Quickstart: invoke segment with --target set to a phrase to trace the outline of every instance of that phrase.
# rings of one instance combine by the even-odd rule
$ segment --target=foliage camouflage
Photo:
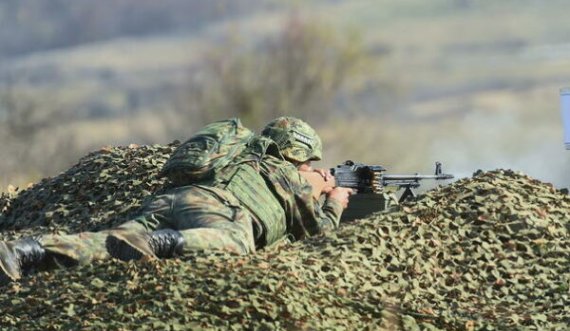
[[[80,328],[130,329],[307,330],[317,329],[488,330],[562,330],[570,323],[570,197],[547,184],[510,170],[497,170],[488,172],[476,172],[474,176],[431,191],[393,213],[375,215],[343,225],[336,232],[288,245],[282,245],[245,257],[226,254],[193,253],[176,260],[146,261],[126,263],[109,261],[79,268],[42,273],[6,287],[0,297],[2,328],[42,330]],[[118,217],[120,210],[114,209],[106,214],[109,218]],[[67,186],[59,185],[59,194],[67,194]],[[90,208],[78,197],[77,207]],[[23,198],[24,190],[15,200]]]

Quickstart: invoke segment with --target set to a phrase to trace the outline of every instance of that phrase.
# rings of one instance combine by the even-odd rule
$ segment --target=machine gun
[[[442,171],[442,166],[440,162],[436,162],[434,175],[422,175],[418,174],[400,175],[392,175],[386,174],[386,169],[379,165],[369,165],[358,163],[349,160],[329,170],[334,177],[333,180],[325,181],[321,175],[315,172],[301,173],[313,187],[313,196],[318,199],[325,188],[330,187],[344,187],[354,189],[357,193],[350,198],[350,202],[348,208],[343,212],[342,220],[350,220],[364,217],[374,212],[388,210],[400,203],[416,197],[414,190],[419,187],[422,180],[446,180],[455,178],[450,174],[444,174]],[[394,187],[398,190],[402,189],[404,190],[397,202],[393,194],[387,194],[386,187]]]
[[[425,179],[438,180],[446,180],[455,178],[450,174],[443,174],[442,170],[442,166],[440,162],[435,162],[435,175],[421,175],[417,173],[408,175],[391,175],[385,174],[386,170],[384,167],[377,165],[367,165],[349,160],[343,164],[331,169],[331,173],[335,178],[336,186],[351,188],[355,189],[359,193],[371,193],[380,194],[384,193],[384,187],[397,187],[405,190],[400,197],[399,203],[417,196],[413,190],[420,186],[420,181]]]

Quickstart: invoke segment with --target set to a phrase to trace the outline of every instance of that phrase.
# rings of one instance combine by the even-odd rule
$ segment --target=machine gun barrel
[[[440,162],[436,162],[435,167],[435,175],[421,175],[417,174],[409,175],[382,175],[382,186],[396,186],[400,188],[404,188],[404,191],[400,198],[400,202],[404,201],[407,199],[415,197],[416,195],[412,188],[418,188],[420,185],[420,181],[425,179],[438,180],[446,180],[455,178],[450,174],[444,174],[442,171],[442,167]]]
[[[421,185],[420,184],[419,180],[415,179],[407,179],[403,178],[399,179],[395,179],[383,178],[382,183],[383,186],[392,186],[405,187],[409,186],[415,188],[419,187]]]
[[[455,177],[454,176],[450,174],[430,175],[423,175],[416,174],[412,175],[383,175],[383,180],[388,183],[392,181],[419,181],[424,179],[443,180],[452,179]]]
[[[419,182],[419,181],[424,179],[443,180],[452,179],[455,177],[450,174],[446,174],[442,173],[442,166],[440,162],[435,162],[435,175],[421,175],[417,173],[412,175],[382,175],[383,185],[401,186],[407,182],[411,183],[415,182]]]

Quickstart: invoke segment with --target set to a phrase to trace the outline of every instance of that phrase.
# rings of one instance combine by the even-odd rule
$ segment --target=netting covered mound
[[[570,323],[570,197],[547,184],[510,170],[477,172],[471,177],[429,192],[397,212],[375,215],[343,225],[333,233],[288,245],[283,245],[245,257],[225,254],[196,253],[172,260],[129,262],[112,261],[36,275],[5,287],[0,295],[0,324],[4,328],[39,330],[81,328],[127,329],[312,330],[330,329],[475,330],[564,330]],[[114,224],[109,219],[119,220],[126,213],[119,207],[100,217],[102,221],[87,217],[72,222],[58,219],[58,228],[71,232],[97,224],[97,228]],[[8,233],[31,233],[42,228],[10,227]],[[12,211],[24,194],[24,190],[10,204]],[[17,225],[20,220],[7,214],[2,217]],[[89,207],[82,198],[75,206]],[[68,205],[74,205],[72,193]],[[118,191],[114,194],[134,194]]]
[[[78,163],[56,177],[44,179],[35,185],[16,194],[3,194],[0,198],[0,239],[5,240],[27,235],[36,235],[48,233],[75,233],[83,231],[95,231],[112,227],[127,221],[130,216],[137,211],[145,198],[164,187],[166,180],[158,175],[162,167],[179,143],[176,141],[166,146],[158,145],[147,146],[131,145],[124,147],[105,147],[80,159]]]

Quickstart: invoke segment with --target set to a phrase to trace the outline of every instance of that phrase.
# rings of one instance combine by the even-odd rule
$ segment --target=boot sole
[[[139,260],[146,256],[150,258],[156,258],[150,247],[137,247],[135,244],[131,244],[128,238],[121,238],[120,234],[115,235],[111,234],[106,238],[106,247],[110,255],[113,257],[123,261]],[[146,248],[146,252],[144,252],[145,248]],[[140,240],[138,240],[141,245]]]
[[[142,258],[143,254],[124,241],[114,236],[109,235],[106,240],[106,247],[110,255],[115,258],[123,261],[138,260]]]

